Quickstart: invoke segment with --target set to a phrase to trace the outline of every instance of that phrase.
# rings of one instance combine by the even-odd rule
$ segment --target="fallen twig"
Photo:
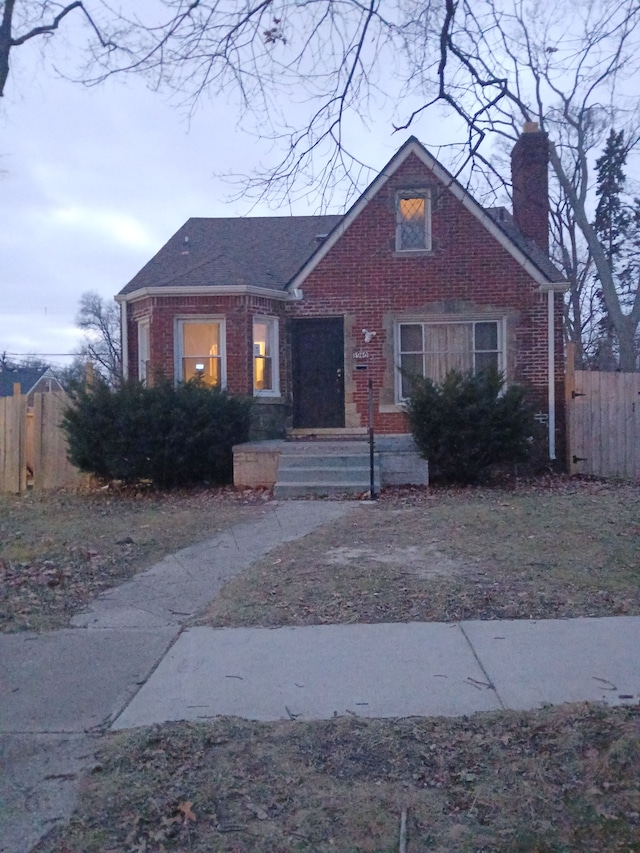
[[[592,679],[609,686],[602,689],[605,689],[614,691],[618,689],[613,683],[606,679],[601,678],[593,676],[592,675]]]
[[[406,846],[407,824],[407,810],[403,809],[401,814],[400,827],[399,849],[399,853],[406,853]]]

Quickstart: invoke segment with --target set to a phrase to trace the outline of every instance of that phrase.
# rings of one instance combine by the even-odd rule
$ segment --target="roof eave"
[[[210,295],[247,295],[258,296],[275,300],[286,301],[290,299],[289,293],[285,290],[279,290],[264,288],[253,285],[211,285],[207,286],[178,286],[156,287],[145,287],[134,290],[128,293],[120,293],[114,298],[119,304],[135,302],[148,297]]]

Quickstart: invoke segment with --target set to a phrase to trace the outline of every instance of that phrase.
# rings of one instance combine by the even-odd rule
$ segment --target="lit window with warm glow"
[[[221,321],[206,320],[201,321],[183,320],[178,322],[176,379],[184,382],[197,378],[208,386],[224,387],[223,338],[223,327]]]
[[[430,206],[428,194],[419,195],[402,195],[397,200],[396,239],[396,251],[423,251],[431,249],[430,220]]]
[[[264,317],[255,317],[253,323],[253,384],[254,394],[258,395],[275,396],[279,394],[278,381],[278,322],[276,318]]]

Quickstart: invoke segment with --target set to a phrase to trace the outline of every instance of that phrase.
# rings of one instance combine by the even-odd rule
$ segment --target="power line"
[[[8,308],[10,309],[3,308],[1,313],[5,316],[20,316],[29,314],[30,315],[34,314],[41,315],[44,317],[55,316],[69,316],[77,312],[77,309],[70,309],[66,311],[51,310],[46,308],[30,308],[18,309]]]

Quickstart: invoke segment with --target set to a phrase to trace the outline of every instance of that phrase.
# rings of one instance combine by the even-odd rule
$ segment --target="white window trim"
[[[147,365],[150,358],[150,322],[148,317],[137,321],[137,336],[138,358],[138,380],[146,384],[148,376]],[[142,356],[143,342],[146,337],[146,359],[143,360]]]
[[[279,377],[279,318],[274,316],[264,315],[254,315],[252,323],[252,335],[251,339],[252,343],[251,363],[252,369],[252,388],[254,383],[253,326],[256,322],[261,322],[266,324],[269,330],[271,350],[273,389],[269,390],[258,390],[253,387],[253,395],[259,398],[264,397],[268,397],[272,398],[281,396]]]
[[[497,323],[498,341],[498,368],[505,378],[505,388],[508,380],[507,374],[506,341],[506,317],[498,315],[469,314],[469,315],[438,317],[437,315],[426,317],[424,315],[403,317],[396,320],[394,328],[395,394],[395,404],[401,406],[407,402],[407,398],[402,396],[402,379],[400,369],[400,326],[416,324],[425,325],[461,324],[470,323],[493,322]]]
[[[220,361],[221,389],[226,388],[227,380],[226,357],[226,320],[224,315],[207,315],[179,315],[174,318],[174,380],[176,384],[183,381],[182,376],[182,362],[184,354],[184,337],[183,330],[185,325],[190,324],[218,323],[220,327]]]
[[[432,226],[431,195],[430,190],[423,189],[421,190],[408,190],[397,193],[395,210],[396,222],[395,247],[396,252],[402,254],[418,254],[432,251]],[[423,198],[425,202],[425,246],[416,248],[404,248],[401,244],[401,220],[399,211],[401,199],[409,199],[412,198]]]

